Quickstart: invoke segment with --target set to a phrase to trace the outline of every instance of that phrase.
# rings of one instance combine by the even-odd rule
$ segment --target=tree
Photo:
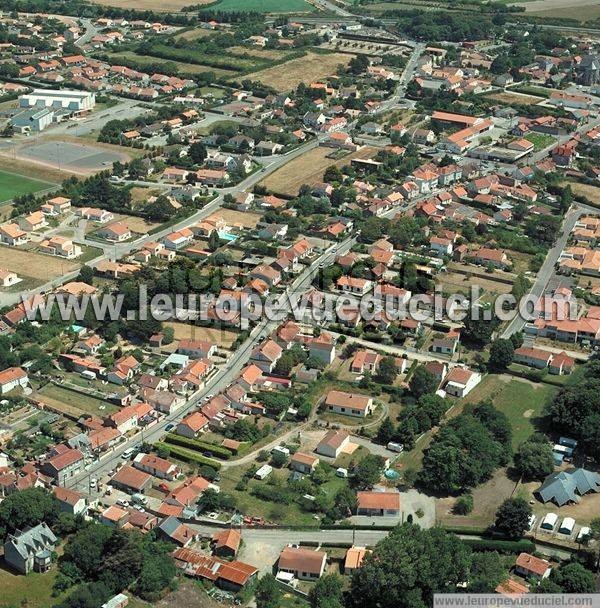
[[[364,558],[362,567],[353,572],[347,602],[348,608],[424,608],[433,604],[433,593],[455,593],[457,583],[467,580],[470,561],[470,549],[457,537],[446,533],[440,528],[424,530],[413,524],[406,523],[392,529],[389,535],[375,546],[372,553]]]
[[[338,167],[334,165],[329,165],[325,170],[323,177],[323,181],[330,183],[335,182],[339,182],[343,181],[343,175],[341,171]]]
[[[57,518],[60,511],[56,499],[44,489],[35,487],[12,493],[0,503],[0,524],[4,531],[12,532],[17,529],[22,529],[35,526],[44,521],[51,526]]]
[[[547,440],[542,442],[529,439],[519,446],[514,457],[515,468],[526,480],[538,480],[542,479],[553,472],[554,468],[554,463],[552,447]]]
[[[506,579],[507,573],[503,563],[502,557],[496,552],[485,552],[473,553],[471,563],[468,591],[474,593],[490,593],[494,592],[499,583]]]
[[[371,454],[370,454],[363,458],[354,470],[354,474],[352,481],[354,486],[361,490],[370,489],[379,481],[383,472],[383,457]]]
[[[454,512],[459,515],[466,515],[470,513],[473,509],[474,505],[473,495],[469,493],[460,496],[457,500],[454,507]]]
[[[281,595],[281,590],[275,578],[272,574],[265,574],[257,583],[255,594],[256,604],[257,608],[277,608]]]
[[[311,608],[344,608],[342,584],[341,578],[335,574],[330,574],[321,577],[311,589],[309,593],[309,601]]]
[[[495,316],[491,310],[477,310],[477,315],[473,308],[465,318],[463,322],[464,326],[464,330],[463,334],[468,341],[481,345],[489,343],[492,335],[500,323],[499,319]],[[489,320],[485,317],[489,315]]]
[[[79,274],[78,281],[86,283],[93,286],[94,273],[94,269],[89,266],[83,265],[80,270]]]
[[[207,150],[204,144],[200,142],[195,142],[190,145],[188,152],[188,156],[194,164],[202,164],[207,157]]]
[[[377,381],[383,384],[391,386],[395,380],[398,374],[398,369],[395,362],[394,358],[390,356],[386,356],[381,359],[377,372]]]
[[[572,562],[556,569],[551,572],[550,579],[562,589],[563,593],[578,594],[584,594],[594,593],[596,589],[595,584],[595,578],[592,572],[591,572],[578,563]]]
[[[393,440],[395,432],[394,424],[388,415],[382,422],[378,430],[376,438],[377,442],[384,445],[388,443]]]
[[[505,370],[513,361],[514,355],[514,346],[511,340],[507,339],[497,339],[491,344],[488,364],[491,370],[497,372]]]
[[[531,282],[527,279],[523,273],[519,273],[515,279],[512,286],[511,293],[517,301],[521,300],[529,291],[531,287]]]
[[[418,399],[423,395],[432,394],[437,390],[439,383],[438,379],[422,365],[418,365],[409,381],[409,387],[413,395]]]
[[[510,339],[512,343],[515,350],[519,348],[523,345],[524,341],[524,339],[523,332],[519,331],[514,333],[510,336]]]
[[[529,520],[532,514],[532,508],[523,498],[509,498],[504,501],[497,511],[495,525],[496,529],[505,535],[510,538],[520,538],[529,527]]]
[[[215,230],[214,230],[210,233],[208,241],[208,246],[209,250],[214,252],[215,251],[220,247],[220,238],[217,231]]]

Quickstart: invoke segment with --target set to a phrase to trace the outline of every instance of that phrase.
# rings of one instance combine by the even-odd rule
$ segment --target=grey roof
[[[43,522],[34,527],[26,529],[22,532],[18,531],[8,537],[6,544],[10,543],[19,554],[25,560],[34,555],[38,555],[55,547],[57,539],[45,522]]]
[[[559,507],[569,502],[579,502],[580,497],[591,491],[600,492],[600,475],[596,473],[582,469],[574,469],[570,471],[563,471],[549,475],[537,491],[544,502],[554,501]]]
[[[178,528],[182,525],[180,521],[175,517],[169,516],[162,521],[159,526],[159,529],[167,535],[172,536]]]

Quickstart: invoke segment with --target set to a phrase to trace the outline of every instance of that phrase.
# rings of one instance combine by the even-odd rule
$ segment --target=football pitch
[[[22,176],[23,175],[0,171],[0,203],[10,200],[18,196],[36,192],[47,189],[55,185],[55,184]]]

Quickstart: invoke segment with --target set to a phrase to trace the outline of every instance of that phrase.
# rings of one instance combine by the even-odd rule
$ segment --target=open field
[[[339,167],[349,163],[352,158],[368,158],[373,154],[374,148],[367,146],[338,160],[326,158],[335,151],[331,148],[323,147],[317,147],[294,159],[267,177],[260,183],[272,192],[293,196],[297,194],[300,187],[304,184],[312,185],[322,180],[323,173],[328,166],[335,165]]]
[[[215,214],[221,217],[231,225],[235,226],[240,225],[245,228],[249,228],[253,229],[256,227],[262,216],[260,214],[256,213],[243,212],[229,209],[222,208]]]
[[[240,56],[246,55],[259,58],[271,60],[279,60],[287,52],[285,51],[274,49],[265,49],[256,47],[235,46],[227,48],[227,53],[231,55]]]
[[[217,76],[231,76],[232,72],[228,70],[219,69],[208,66],[176,61],[169,59],[169,62],[174,64],[177,68],[179,74],[197,74],[209,72],[213,72]],[[117,64],[121,60],[132,61],[141,66],[149,64],[156,64],[157,57],[139,55],[131,51],[111,53],[108,60]]]
[[[450,271],[438,274],[436,281],[437,283],[441,284],[444,295],[449,295],[457,293],[469,294],[471,286],[475,281],[471,275]],[[491,295],[498,295],[511,292],[512,285],[500,282],[491,279],[484,279],[477,277],[476,283],[480,286],[481,291]]]
[[[145,234],[158,227],[160,223],[149,221],[141,217],[130,215],[122,215],[120,214],[115,216],[115,221],[123,222],[133,233],[141,234]]]
[[[175,37],[176,39],[195,40],[208,37],[215,32],[212,30],[201,28],[196,28],[178,33]]]
[[[574,194],[580,196],[584,196],[594,203],[600,203],[600,187],[595,186],[571,181],[566,182],[570,185],[572,190]]]
[[[0,202],[7,201],[21,195],[33,193],[50,188],[56,184],[26,177],[18,174],[0,171]]]
[[[551,401],[559,389],[546,384],[518,380],[509,376],[488,375],[482,381],[466,398],[467,403],[477,403],[483,400],[491,399],[496,408],[506,414],[511,423],[513,431],[513,447],[515,448],[537,430],[536,425],[546,404]]]
[[[49,281],[59,276],[75,270],[81,266],[81,262],[74,260],[68,260],[29,251],[21,250],[6,246],[0,247],[0,267],[15,272],[20,276],[22,276],[45,281]]]
[[[296,12],[308,13],[312,12],[316,9],[310,4],[304,0],[221,0],[209,8],[220,11],[242,11],[265,13],[298,13]]]
[[[106,401],[59,386],[52,384],[47,384],[35,394],[35,399],[66,413],[73,413],[73,411],[77,411],[102,417],[116,412],[119,409],[114,405]]]
[[[148,10],[160,12],[173,12],[178,11],[182,8],[190,5],[189,0],[171,0],[167,3],[161,0],[129,0],[126,4],[127,8],[134,10]],[[92,3],[104,6],[117,7],[119,8],[125,6],[121,0],[91,0]],[[214,0],[194,0],[193,4],[210,4]]]
[[[291,60],[287,63],[256,72],[251,75],[252,80],[259,81],[280,91],[287,91],[295,88],[302,82],[308,84],[313,81],[321,79],[334,73],[339,64],[347,66],[353,56],[349,54],[336,53],[326,54],[320,54],[309,52],[303,57]]]
[[[58,571],[56,565],[48,572],[44,574],[33,572],[25,576],[6,569],[3,563],[0,569],[0,586],[2,589],[2,606],[23,606],[29,608],[46,608],[52,605],[60,599],[52,596],[52,590]]]
[[[529,105],[536,105],[544,100],[544,98],[532,96],[506,91],[484,96],[488,99],[495,100],[501,103],[512,105],[510,104]]]
[[[173,345],[168,345],[165,350],[169,350],[171,346],[174,351],[177,347],[176,341],[183,339],[206,340],[211,341],[219,347],[229,349],[237,337],[237,333],[233,331],[223,329],[206,327],[201,327],[189,324],[178,322],[164,322],[165,326],[172,327],[175,333]]]
[[[535,148],[534,149],[535,152],[542,150],[556,142],[556,138],[549,135],[538,133],[528,133],[524,138],[528,141],[534,144]]]
[[[527,13],[537,17],[548,18],[563,18],[576,19],[582,21],[587,21],[596,19],[600,17],[600,5],[597,0],[533,0],[523,4]]]

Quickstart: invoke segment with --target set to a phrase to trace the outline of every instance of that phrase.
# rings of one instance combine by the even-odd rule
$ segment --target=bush
[[[199,440],[191,439],[175,434],[170,433],[165,436],[165,443],[183,447],[197,452],[210,451],[214,456],[225,459],[231,458],[233,454],[231,451],[223,447]]]
[[[201,465],[207,465],[217,470],[221,469],[221,463],[213,459],[205,457],[194,451],[181,447],[173,445],[168,445],[163,443],[155,447],[159,448],[160,447],[167,456],[173,456],[185,462]]]
[[[455,504],[454,508],[454,512],[459,515],[466,515],[470,513],[473,509],[474,503],[472,494],[464,494],[458,498]]]
[[[531,553],[535,552],[535,545],[533,542],[526,540],[513,541],[503,540],[496,540],[463,538],[462,540],[470,546],[472,550],[477,552],[490,551],[496,551],[500,553],[512,553],[517,554],[522,552]]]

